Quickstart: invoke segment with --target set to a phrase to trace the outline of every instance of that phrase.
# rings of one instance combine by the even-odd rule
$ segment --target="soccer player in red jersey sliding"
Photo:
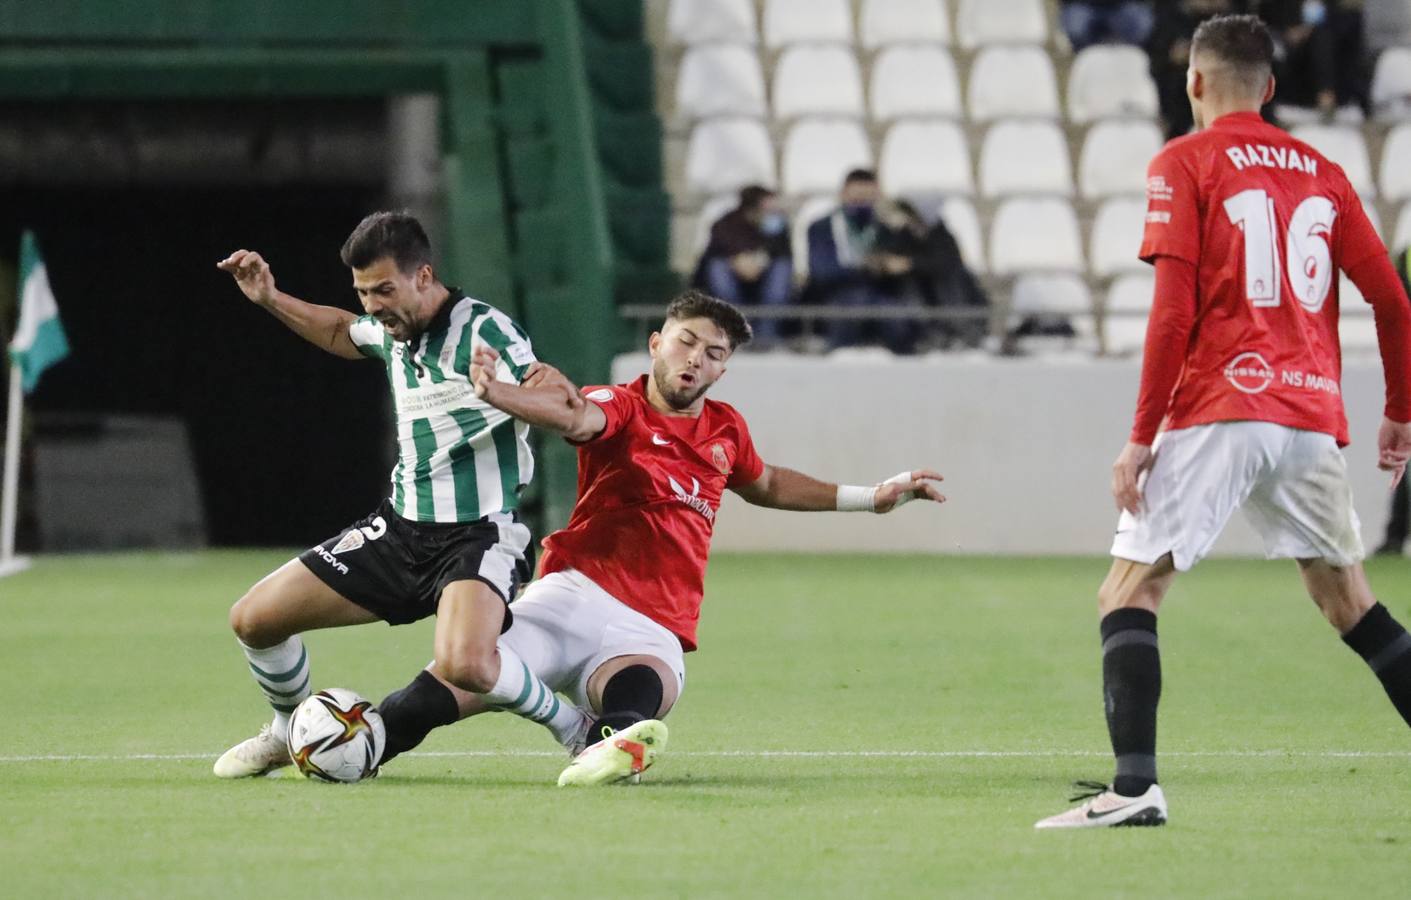
[[[1164,824],[1168,813],[1155,768],[1156,715],[1161,683],[1156,612],[1176,573],[1190,569],[1207,553],[1234,510],[1241,507],[1263,539],[1268,558],[1295,558],[1309,594],[1346,643],[1370,665],[1399,713],[1411,724],[1411,637],[1373,597],[1360,564],[1364,555],[1341,448],[1349,442],[1340,390],[1338,270],[1344,271],[1373,306],[1386,381],[1385,417],[1378,434],[1379,467],[1400,479],[1411,451],[1411,304],[1344,171],[1307,145],[1260,119],[1259,110],[1273,96],[1272,41],[1263,23],[1254,16],[1225,16],[1204,22],[1193,38],[1187,85],[1198,132],[1169,142],[1148,167],[1148,213],[1140,257],[1156,266],[1155,299],[1148,325],[1135,427],[1113,467],[1112,491],[1121,513],[1111,552],[1115,560],[1099,591],[1106,719],[1117,765],[1113,785],[1084,782],[1083,805],[1037,823],[1039,828]]]
[[[727,488],[755,505],[791,510],[888,512],[913,499],[944,501],[934,484],[941,476],[927,469],[908,471],[873,486],[836,485],[760,460],[743,417],[732,406],[705,398],[735,350],[751,338],[749,324],[734,306],[691,290],[671,302],[661,331],[650,336],[651,372],[629,383],[578,389],[556,377],[548,387],[524,388],[512,383],[494,354],[475,354],[471,371],[477,396],[519,420],[557,432],[579,448],[578,497],[567,527],[546,537],[540,575],[513,604],[514,623],[501,638],[549,687],[595,715],[571,764],[558,779],[561,785],[607,783],[638,775],[666,745],[664,717],[678,699],[685,682],[684,652],[694,651],[705,571],[716,512]],[[430,729],[492,708],[480,697],[448,685],[429,669],[380,705],[388,730],[387,759],[420,743]]]

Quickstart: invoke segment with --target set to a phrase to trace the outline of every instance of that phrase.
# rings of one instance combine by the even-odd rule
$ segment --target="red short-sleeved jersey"
[[[1164,255],[1191,262],[1198,272],[1195,320],[1179,380],[1171,396],[1165,427],[1178,428],[1224,420],[1261,420],[1329,434],[1345,445],[1349,437],[1340,391],[1341,355],[1338,334],[1338,269],[1349,270],[1384,249],[1343,171],[1312,148],[1251,112],[1225,115],[1200,132],[1170,142],[1148,167],[1148,209],[1140,257],[1148,261]]]
[[[600,435],[578,446],[578,498],[567,527],[546,537],[541,571],[546,574],[574,567],[629,607],[639,611],[676,634],[687,651],[694,650],[707,560],[716,512],[725,489],[755,482],[763,474],[764,464],[756,452],[743,417],[729,404],[707,400],[699,417],[666,416],[652,408],[646,397],[647,375],[632,383],[583,388],[584,396],[602,409],[608,421]]]

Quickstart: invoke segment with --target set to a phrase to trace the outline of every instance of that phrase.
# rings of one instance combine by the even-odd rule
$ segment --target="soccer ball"
[[[288,748],[295,766],[306,777],[337,783],[354,783],[375,773],[385,747],[386,731],[382,717],[368,700],[348,689],[332,688],[317,692],[300,703],[291,716],[288,734]]]

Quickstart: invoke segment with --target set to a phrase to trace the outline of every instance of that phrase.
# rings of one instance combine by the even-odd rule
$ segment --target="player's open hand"
[[[1400,423],[1384,418],[1378,434],[1378,448],[1379,452],[1378,467],[1383,470],[1392,473],[1391,487],[1394,489],[1404,475],[1408,460],[1411,460],[1411,423]]]
[[[259,253],[242,249],[236,251],[225,259],[217,263],[218,268],[232,275],[241,291],[252,301],[261,306],[267,306],[273,302],[276,292],[275,281],[269,266]]]
[[[552,365],[536,360],[529,366],[521,383],[526,388],[545,388],[558,390],[562,393],[565,404],[572,409],[581,406],[586,402],[581,396],[577,387],[560,371]]]
[[[945,502],[946,498],[941,494],[935,484],[944,479],[940,474],[927,469],[903,472],[878,485],[874,500],[874,511],[880,514],[888,512],[914,499],[928,500],[939,503]]]
[[[477,398],[486,399],[492,385],[496,380],[497,368],[499,361],[499,354],[487,346],[482,344],[475,349],[472,356],[470,370],[470,379]]]
[[[1142,499],[1138,485],[1140,475],[1151,467],[1154,457],[1150,446],[1128,442],[1113,465],[1112,486],[1112,493],[1119,510],[1125,510],[1135,515],[1139,513]]]

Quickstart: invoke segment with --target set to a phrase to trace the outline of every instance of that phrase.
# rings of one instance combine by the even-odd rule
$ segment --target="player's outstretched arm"
[[[772,508],[797,511],[863,511],[886,513],[914,499],[922,499],[940,503],[946,499],[934,484],[943,478],[938,473],[924,469],[903,472],[879,484],[868,486],[840,485],[819,480],[797,471],[778,466],[766,465],[759,479],[752,483],[735,488],[736,493],[752,504]]]
[[[311,304],[278,290],[268,263],[257,252],[240,249],[217,264],[218,268],[231,274],[242,292],[254,303],[268,311],[293,331],[311,343],[339,357],[350,359],[364,358],[349,336],[349,328],[357,317],[351,312],[333,307]]]
[[[572,441],[586,441],[596,436],[606,427],[607,419],[601,408],[583,399],[575,385],[551,366],[544,365],[537,371],[531,370],[523,385],[496,380],[496,374],[500,356],[493,350],[483,345],[476,348],[471,361],[470,376],[476,395],[489,404],[526,423],[556,432]]]

